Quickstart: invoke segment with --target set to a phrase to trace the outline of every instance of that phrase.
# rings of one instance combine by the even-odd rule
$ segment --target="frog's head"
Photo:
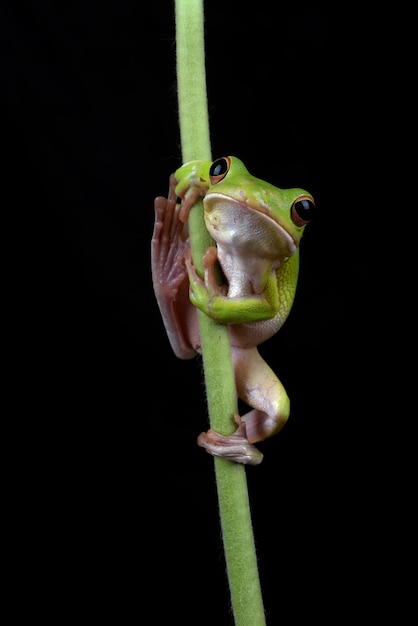
[[[299,244],[305,227],[312,219],[315,209],[314,201],[311,195],[303,189],[281,189],[251,175],[242,161],[234,156],[220,157],[211,163],[209,170],[209,186],[204,199],[205,217],[209,229],[213,231],[216,225],[214,220],[215,216],[219,217],[219,205],[230,208],[223,211],[224,217],[231,212],[231,219],[226,220],[229,229],[232,223],[232,219],[237,220],[239,215],[244,219],[255,211],[266,216],[272,220],[287,234],[289,251],[293,253]],[[250,218],[249,222],[250,228],[254,228],[255,220]],[[237,204],[236,211],[231,209]],[[217,226],[219,231],[219,222]]]

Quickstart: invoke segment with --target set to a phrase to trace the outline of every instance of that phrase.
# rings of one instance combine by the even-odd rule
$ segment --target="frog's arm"
[[[218,286],[214,273],[214,265],[217,259],[217,251],[215,247],[210,247],[206,252],[203,258],[204,272],[204,280],[200,279],[192,262],[190,253],[186,253],[186,266],[189,274],[190,290],[190,299],[195,306],[212,318],[223,324],[236,324],[267,320],[279,315],[283,322],[290,310],[294,299],[298,277],[299,263],[298,251],[284,263],[278,270],[267,273],[262,282],[264,286],[260,294],[255,293],[242,296],[226,296],[223,288]]]
[[[175,171],[174,178],[176,182],[175,189],[175,194],[182,200],[179,213],[179,218],[181,222],[186,223],[191,208],[199,197],[204,197],[210,183],[209,170],[211,165],[211,161],[191,161],[183,165]]]

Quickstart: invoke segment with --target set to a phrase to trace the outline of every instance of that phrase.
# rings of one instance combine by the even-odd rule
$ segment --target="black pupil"
[[[297,213],[299,217],[306,221],[311,220],[314,213],[315,205],[311,200],[307,199],[303,199],[295,203],[295,208]]]
[[[225,159],[221,158],[213,162],[210,169],[210,175],[213,176],[217,176],[221,175],[226,172],[227,168],[227,164]]]

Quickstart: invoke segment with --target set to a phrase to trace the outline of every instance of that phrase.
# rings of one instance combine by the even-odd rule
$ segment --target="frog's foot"
[[[247,440],[245,423],[236,415],[235,419],[239,425],[235,433],[229,436],[222,435],[211,429],[200,434],[197,440],[198,445],[206,449],[209,454],[242,464],[257,465],[263,460],[263,454],[252,444]]]
[[[174,176],[171,177],[168,197],[159,196],[155,198],[154,203],[155,216],[154,227],[151,245],[151,255],[153,286],[158,300],[162,298],[169,300],[175,300],[181,286],[187,282],[187,272],[184,259],[189,247],[188,228],[179,219],[179,207],[174,190]]]

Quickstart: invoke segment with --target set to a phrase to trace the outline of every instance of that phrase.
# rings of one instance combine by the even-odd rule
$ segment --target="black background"
[[[3,97],[5,129],[3,180],[10,194],[6,204],[14,226],[4,231],[5,244],[12,243],[4,273],[19,272],[8,306],[13,351],[8,370],[14,408],[6,410],[4,449],[9,451],[5,482],[21,477],[15,495],[24,512],[19,517],[20,546],[25,546],[20,577],[37,591],[30,599],[33,615],[108,619],[158,622],[231,625],[211,456],[196,446],[196,436],[208,427],[200,360],[180,361],[171,352],[151,287],[150,256],[154,196],[166,194],[169,174],[181,164],[175,77],[175,27],[173,2],[34,2],[1,4]],[[260,348],[287,388],[292,403],[291,416],[283,432],[260,446],[266,457],[261,466],[246,470],[268,626],[280,623],[284,615],[334,620],[337,615],[390,609],[390,596],[371,590],[370,579],[384,581],[387,561],[397,545],[383,547],[378,529],[396,502],[390,471],[392,448],[383,450],[378,440],[393,418],[376,399],[389,391],[377,371],[376,352],[382,265],[377,246],[374,198],[379,182],[371,164],[375,143],[375,107],[381,95],[380,37],[369,50],[372,32],[347,8],[334,12],[287,2],[273,11],[270,2],[252,4],[207,2],[205,7],[208,98],[213,156],[239,155],[253,174],[280,187],[302,186],[314,195],[319,212],[302,239],[300,280],[293,311],[280,333]]]

